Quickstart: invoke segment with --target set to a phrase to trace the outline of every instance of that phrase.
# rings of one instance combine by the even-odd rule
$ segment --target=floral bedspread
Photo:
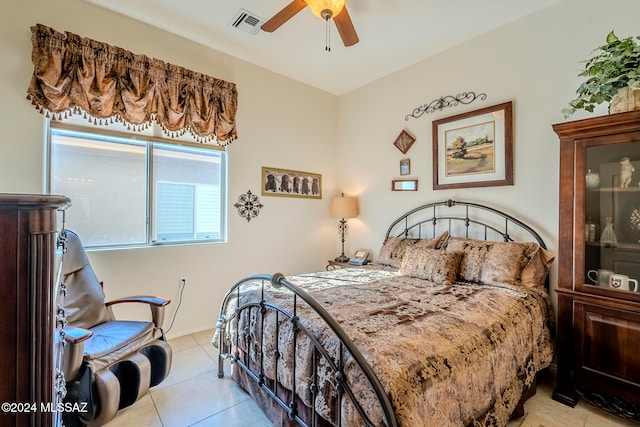
[[[399,426],[462,426],[471,425],[504,426],[523,393],[533,381],[536,373],[550,364],[553,354],[553,316],[547,294],[518,286],[459,283],[443,285],[386,271],[355,269],[344,269],[286,277],[289,281],[303,288],[329,311],[362,352],[390,396]],[[258,309],[240,316],[234,341],[254,362],[263,364],[265,375],[292,390],[294,381],[290,372],[293,329],[280,315],[276,330],[276,314],[267,310],[263,323]],[[299,338],[296,342],[296,393],[308,406],[312,404],[309,388],[313,378],[309,339]],[[335,338],[319,321],[315,313],[299,304],[296,312],[303,324],[313,332],[333,355],[337,355],[339,346]],[[315,410],[328,420],[335,420],[335,391],[328,377],[315,400]],[[370,391],[360,390],[358,399],[366,411],[374,414],[374,424],[383,425],[377,401]],[[291,309],[291,295],[282,288],[268,291],[270,301]],[[342,426],[362,425],[347,400],[342,405]],[[347,360],[345,372],[353,387],[366,382],[352,360]],[[249,291],[240,295],[243,303],[255,298],[261,293]],[[261,353],[258,343],[264,338]]]

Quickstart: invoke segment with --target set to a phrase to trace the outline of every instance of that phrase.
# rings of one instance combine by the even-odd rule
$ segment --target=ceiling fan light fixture
[[[335,18],[343,9],[347,0],[305,0],[308,6],[315,15],[321,19],[325,20]]]

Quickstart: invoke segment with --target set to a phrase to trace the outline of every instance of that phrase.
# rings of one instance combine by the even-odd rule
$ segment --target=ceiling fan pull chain
[[[327,18],[325,18],[326,27],[325,30],[325,49],[328,53],[329,52],[331,51],[330,44],[330,28],[329,19]]]

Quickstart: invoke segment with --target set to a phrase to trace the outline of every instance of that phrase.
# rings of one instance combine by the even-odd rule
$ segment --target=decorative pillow
[[[433,238],[414,239],[410,238],[392,237],[386,241],[380,251],[378,258],[378,263],[390,266],[395,268],[399,268],[407,248],[417,244],[420,248],[439,248],[445,242],[449,235],[448,231],[437,237]]]
[[[555,256],[549,251],[539,246],[537,250],[529,263],[523,268],[521,276],[521,282],[524,287],[531,288],[546,292],[545,285],[546,279],[551,265],[555,259]]]
[[[440,236],[433,238],[426,238],[418,239],[414,246],[422,248],[439,249],[445,246],[448,239],[450,235],[448,231],[444,231]]]
[[[421,248],[415,245],[407,249],[399,270],[399,274],[431,281],[435,283],[449,285],[456,279],[460,263],[463,253],[455,251],[445,251],[437,249]]]
[[[538,243],[494,242],[452,237],[448,239],[446,251],[464,251],[459,270],[459,277],[464,280],[472,282],[491,285],[496,284],[507,284],[516,285],[520,284],[522,271],[530,262],[539,247]]]

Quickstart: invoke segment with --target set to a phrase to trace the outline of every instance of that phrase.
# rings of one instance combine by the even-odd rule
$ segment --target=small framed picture
[[[418,183],[417,179],[399,179],[397,180],[392,180],[392,191],[418,191]]]
[[[394,144],[404,155],[409,150],[415,141],[414,137],[404,130],[403,129],[396,139]]]
[[[400,160],[400,175],[405,176],[403,175],[408,175],[411,173],[410,170],[410,161],[409,157],[404,159]]]

